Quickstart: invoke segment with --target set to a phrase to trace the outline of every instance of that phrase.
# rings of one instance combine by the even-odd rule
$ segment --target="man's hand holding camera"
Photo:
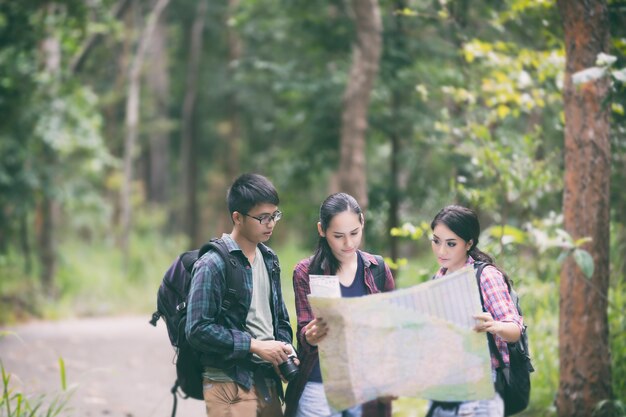
[[[275,365],[285,362],[293,349],[290,345],[280,341],[272,340],[263,341],[252,338],[250,345],[250,352],[257,355],[262,359]]]
[[[299,361],[292,345],[280,341],[272,340],[264,341],[251,338],[250,352],[257,355],[262,359],[272,364],[276,372],[285,383],[293,378],[298,371]]]

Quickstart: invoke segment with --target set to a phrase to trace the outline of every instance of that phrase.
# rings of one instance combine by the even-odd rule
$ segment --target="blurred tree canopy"
[[[70,226],[86,234],[120,232],[122,208],[120,193],[125,181],[124,158],[129,154],[135,168],[131,183],[132,206],[155,206],[167,212],[167,232],[185,232],[194,244],[229,228],[222,196],[231,179],[242,171],[261,171],[274,180],[281,193],[288,223],[314,222],[319,201],[336,187],[340,161],[341,116],[356,32],[354,13],[349,3],[266,0],[220,3],[177,0],[166,7],[150,39],[142,69],[137,144],[131,151],[124,148],[126,107],[130,70],[142,31],[155,2],[101,0],[92,2],[30,0],[22,2],[3,1],[0,9],[2,145],[0,243],[5,251],[10,241],[27,249],[37,231],[44,196],[60,206],[55,213],[59,227]],[[369,207],[368,237],[376,249],[399,257],[397,243],[386,231],[403,223],[431,217],[442,204],[457,202],[478,207],[485,221],[518,226],[560,210],[563,167],[563,117],[562,96],[564,54],[562,26],[554,2],[380,1],[383,46],[379,69],[370,100],[365,154]],[[614,184],[623,176],[623,87],[616,81],[612,104]],[[612,35],[611,54],[617,58],[614,68],[624,67],[623,3],[609,2]],[[46,66],[51,44],[59,64],[55,71]],[[618,191],[611,196],[617,207],[624,204]],[[298,231],[308,242],[315,237]],[[625,211],[613,210],[614,218]]]

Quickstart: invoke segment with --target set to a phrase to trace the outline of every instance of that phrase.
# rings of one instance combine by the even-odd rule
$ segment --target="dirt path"
[[[36,322],[16,327],[3,327],[0,331],[13,332],[19,336],[10,335],[0,338],[0,358],[7,372],[12,374],[11,383],[25,393],[59,392],[60,384],[58,358],[62,357],[65,363],[68,385],[75,385],[76,390],[70,401],[70,409],[62,416],[167,417],[171,416],[172,396],[169,390],[175,378],[175,370],[172,364],[173,351],[170,345],[163,321],[155,328],[148,323],[149,316],[132,317],[95,318],[54,322]],[[201,417],[205,415],[203,401],[179,399],[177,417]],[[27,398],[36,398],[32,394]]]

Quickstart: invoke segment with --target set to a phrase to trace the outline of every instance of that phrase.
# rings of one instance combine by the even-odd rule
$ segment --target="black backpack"
[[[526,329],[526,324],[519,339],[516,343],[507,343],[510,357],[510,366],[505,366],[500,352],[496,346],[494,337],[491,333],[487,333],[490,351],[497,359],[499,363],[497,370],[496,384],[496,389],[503,399],[505,407],[505,416],[509,416],[520,412],[527,408],[529,401],[531,385],[530,382],[530,373],[535,371],[530,358],[528,343],[528,335]],[[480,279],[483,269],[491,264],[480,262],[475,262],[474,264],[481,302],[482,306],[484,303],[482,293],[480,290]],[[519,315],[523,316],[519,301],[519,297],[510,284],[508,280],[505,280],[512,300],[516,307]]]
[[[165,321],[170,341],[176,352],[175,361],[177,378],[171,389],[174,399],[172,417],[176,412],[178,391],[180,390],[185,398],[203,399],[202,378],[203,367],[198,354],[189,344],[186,338],[185,331],[188,295],[192,278],[192,272],[193,266],[198,259],[210,250],[214,250],[223,258],[226,265],[226,291],[219,314],[227,312],[241,297],[245,275],[241,262],[229,252],[224,241],[220,239],[213,239],[198,249],[182,253],[171,265],[164,275],[157,294],[157,310],[152,315],[150,322],[154,327],[161,316]]]

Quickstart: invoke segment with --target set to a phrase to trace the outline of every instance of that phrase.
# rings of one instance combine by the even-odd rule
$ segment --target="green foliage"
[[[74,386],[68,389],[65,371],[65,364],[62,358],[59,358],[59,369],[61,384],[61,390],[57,393],[33,395],[24,393],[12,387],[11,380],[12,375],[6,371],[0,360],[0,369],[2,380],[2,397],[0,397],[0,417],[50,417],[61,416],[64,412],[68,411],[68,403],[75,390]]]
[[[71,311],[85,316],[126,313],[142,313],[154,309],[157,290],[164,273],[171,263],[187,246],[186,240],[178,235],[164,238],[161,233],[165,219],[163,212],[158,210],[146,210],[136,213],[139,223],[132,236],[128,266],[124,264],[124,258],[117,248],[113,239],[103,240],[96,238],[88,246],[80,241],[66,241],[60,252],[66,255],[60,261],[57,283],[62,298],[53,304],[47,304],[47,316],[62,316]]]
[[[621,417],[626,416],[626,407],[622,401],[616,400],[603,400],[598,403],[594,408],[592,413],[592,417],[608,416],[609,417]]]
[[[0,121],[0,233],[0,252],[7,252],[6,241],[17,241],[24,248],[29,246],[28,223],[37,205],[45,198],[58,203],[75,202],[81,197],[93,200],[101,197],[100,183],[106,171],[114,162],[100,134],[101,116],[97,109],[98,100],[89,86],[79,84],[68,72],[67,63],[71,60],[62,58],[76,53],[84,33],[87,17],[85,2],[66,0],[48,4],[36,1],[2,2],[0,8],[0,57],[0,112],[4,117]],[[58,65],[43,65],[59,58]]]
[[[613,390],[617,399],[621,400],[622,404],[626,403],[626,340],[624,340],[626,333],[626,319],[623,313],[626,308],[626,284],[623,278],[617,285],[611,288],[609,292],[609,311],[608,309],[609,323],[610,342],[612,365],[612,374]]]
[[[626,310],[626,275],[624,275],[624,258],[620,255],[624,253],[623,233],[622,226],[618,227],[614,225],[611,229],[611,283],[608,296],[608,315],[610,342],[610,346],[612,365],[612,373],[613,391],[616,399],[621,401],[622,408],[626,401],[626,318],[623,312]]]
[[[581,269],[587,278],[591,278],[593,274],[594,268],[593,258],[591,256],[587,251],[580,249],[574,249],[572,254],[573,254],[574,259],[577,264]]]
[[[20,254],[13,250],[10,250],[6,253],[0,255],[0,274],[3,278],[0,282],[0,323],[13,323],[33,316],[37,316],[41,313],[40,308],[43,302],[42,290],[39,280],[36,279],[37,269],[32,270],[28,273],[25,271],[28,265]]]
[[[561,231],[563,152],[562,82],[565,61],[561,21],[553,0],[459,1],[411,2],[380,0],[384,44],[378,77],[371,97],[365,154],[369,199],[366,228],[366,248],[387,255],[392,239],[413,238],[399,242],[400,259],[387,259],[404,287],[429,279],[436,266],[430,259],[428,220],[444,205],[458,203],[476,208],[485,227],[480,243],[512,276],[524,298],[533,331],[531,343],[539,373],[533,375],[533,403],[528,415],[550,415],[558,380],[556,316],[560,262],[570,255],[587,277],[593,275],[593,263],[583,244]],[[150,311],[164,268],[187,245],[171,215],[186,198],[179,194],[181,114],[188,78],[191,29],[197,16],[198,1],[170,2],[165,19],[167,103],[157,102],[155,92],[143,87],[139,146],[133,187],[134,221],[128,265],[124,265],[113,235],[119,219],[118,193],[123,182],[121,165],[126,74],[136,28],[150,4],[137,2],[121,20],[112,15],[117,0],[21,1],[0,1],[0,275],[0,323],[28,316],[59,317],[75,313],[87,315]],[[293,297],[289,276],[296,261],[312,252],[317,239],[315,228],[320,203],[331,190],[338,163],[343,93],[350,68],[354,28],[349,2],[339,0],[309,1],[252,0],[230,10],[225,3],[209,1],[193,130],[196,144],[200,229],[219,233],[216,211],[230,178],[230,132],[239,127],[240,169],[268,174],[278,188],[285,217],[274,238],[281,257],[286,297]],[[610,315],[614,392],[624,393],[626,359],[623,320],[626,195],[623,191],[626,169],[625,87],[626,39],[622,1],[608,0],[612,45],[598,68],[612,76],[611,117],[611,264]],[[42,296],[36,247],[44,195],[58,204],[56,298]],[[145,197],[151,163],[151,134],[157,130],[170,138],[168,158],[169,199],[155,206]],[[59,40],[59,71],[45,70],[44,41]],[[92,35],[99,35],[80,72],[72,73],[71,63]],[[420,415],[425,404],[401,400],[397,408],[399,415]],[[233,39],[241,41],[241,55],[231,56]],[[389,225],[392,202],[397,205],[397,224]]]

